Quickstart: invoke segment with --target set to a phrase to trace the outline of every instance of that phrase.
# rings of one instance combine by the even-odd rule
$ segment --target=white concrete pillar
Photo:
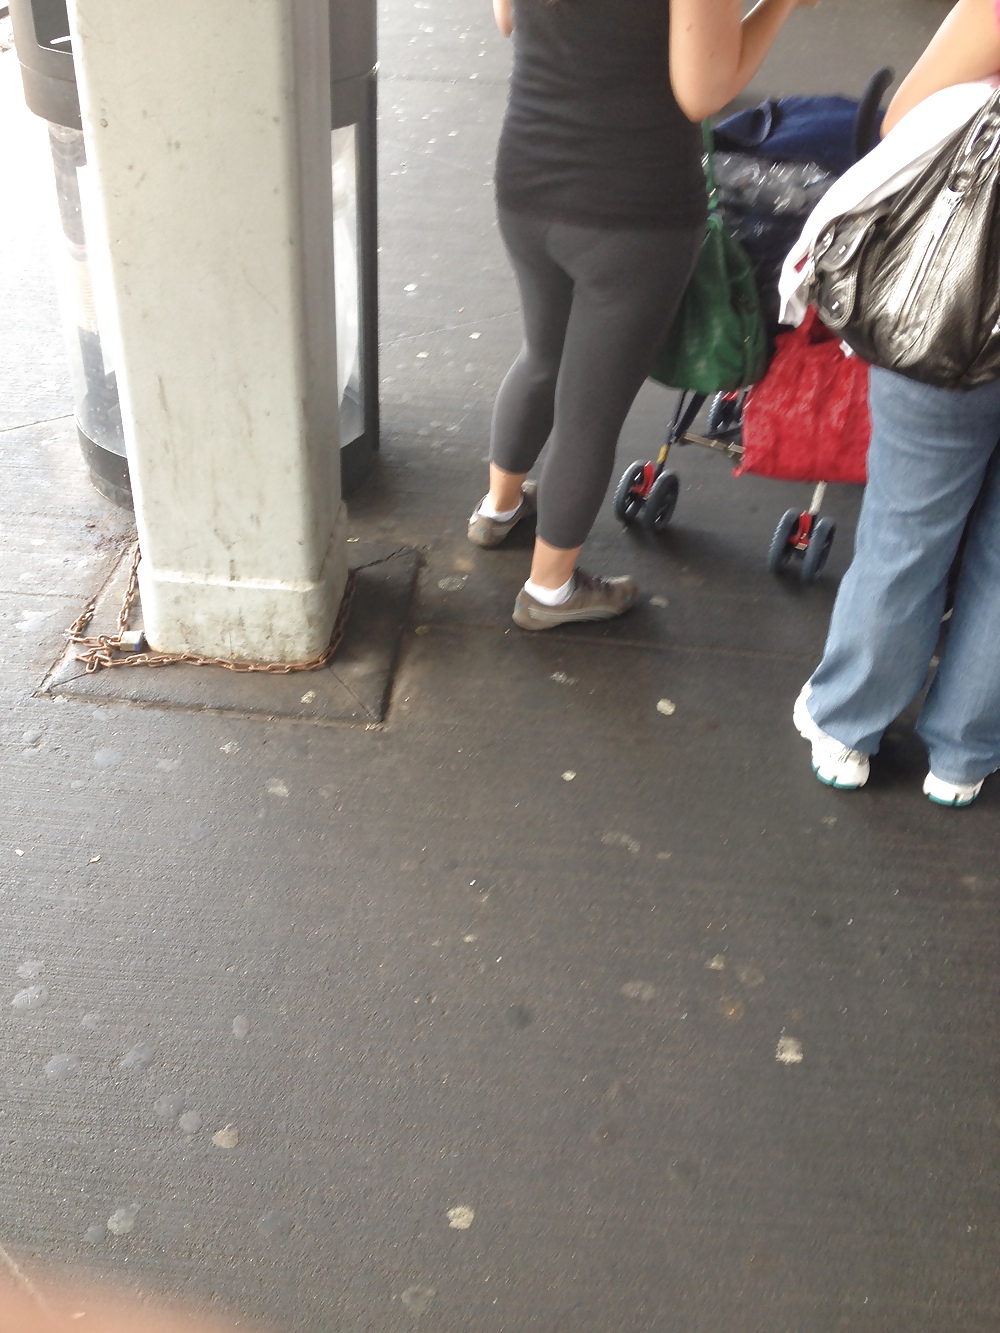
[[[117,345],[114,349],[141,550],[140,589],[147,639],[155,649],[267,661],[303,660],[324,651],[346,581],[345,517],[340,491],[332,223],[328,0],[70,0],[70,17],[92,191],[107,235]]]

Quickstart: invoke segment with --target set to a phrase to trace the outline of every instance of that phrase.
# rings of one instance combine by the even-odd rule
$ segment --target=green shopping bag
[[[706,153],[704,161],[709,202],[706,238],[673,325],[650,377],[672,388],[708,395],[753,384],[763,376],[767,357],[767,337],[755,279],[748,257],[739,242],[727,232],[718,209],[718,195],[712,167],[713,142],[710,127],[703,126]]]

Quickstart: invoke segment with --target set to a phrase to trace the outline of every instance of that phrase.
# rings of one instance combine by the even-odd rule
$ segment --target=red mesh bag
[[[871,428],[868,401],[869,364],[844,352],[838,339],[828,331],[811,308],[801,326],[776,338],[776,351],[764,378],[747,394],[742,417],[743,458],[736,475],[746,472],[787,481],[865,483],[866,461]]]

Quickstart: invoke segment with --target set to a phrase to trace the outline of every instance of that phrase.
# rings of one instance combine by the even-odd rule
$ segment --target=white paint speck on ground
[[[473,1209],[467,1206],[461,1205],[449,1209],[447,1213],[449,1228],[460,1230],[469,1230],[473,1223],[475,1214]]]
[[[197,1133],[201,1127],[203,1120],[201,1114],[196,1111],[187,1111],[178,1118],[178,1126],[185,1135],[191,1136]]]
[[[657,995],[656,986],[640,981],[633,981],[624,984],[621,988],[621,993],[623,997],[645,1003],[650,1002]]]
[[[566,782],[572,782],[576,777],[576,771],[568,770],[562,773],[562,779]]]
[[[669,605],[667,599],[661,596],[655,596],[650,599],[650,605],[660,608],[665,608]]]
[[[40,629],[55,612],[49,611],[38,611],[34,612],[24,611],[22,620],[16,625],[17,630],[24,633],[34,632]]]
[[[219,747],[221,752],[227,755],[231,755],[239,752],[240,748],[239,744],[234,741],[230,741]]]
[[[134,1228],[139,1209],[139,1205],[132,1205],[117,1209],[108,1220],[106,1225],[108,1231],[115,1235],[122,1235],[130,1233]]]
[[[438,581],[438,586],[442,591],[454,592],[463,589],[467,581],[467,575],[455,575],[443,578]]]
[[[232,1028],[233,1034],[235,1038],[242,1040],[248,1035],[250,1027],[248,1019],[241,1015],[234,1018]]]
[[[154,1114],[161,1120],[169,1124],[174,1124],[179,1116],[184,1110],[183,1096],[176,1093],[167,1093],[158,1098],[153,1105]]]
[[[748,964],[742,966],[737,969],[737,976],[741,984],[749,988],[756,988],[763,984],[766,979],[764,974],[759,968],[752,964]]]
[[[804,1058],[802,1043],[794,1037],[782,1035],[779,1040],[776,1050],[775,1057],[778,1062],[787,1065],[792,1065],[802,1063]]]
[[[705,965],[707,969],[715,971],[721,971],[725,970],[725,958],[721,955],[717,955],[707,960]]]
[[[308,690],[301,698],[300,702],[307,704],[313,702],[316,698],[316,690]]]
[[[290,794],[287,785],[279,779],[272,778],[267,781],[266,788],[269,794],[283,798],[287,798]]]
[[[150,1043],[143,1041],[136,1044],[125,1053],[119,1063],[119,1069],[131,1069],[146,1070],[155,1058],[155,1049]]]
[[[620,847],[635,855],[639,853],[641,845],[637,840],[626,834],[617,832],[608,832],[603,835],[601,840],[604,845],[612,847]]]
[[[51,1080],[59,1080],[79,1071],[81,1063],[80,1058],[74,1054],[60,1054],[52,1057],[45,1066],[46,1077]]]
[[[574,685],[578,682],[578,678],[572,677],[562,671],[552,673],[551,678],[554,682],[565,685],[570,686]]]
[[[221,1149],[228,1150],[235,1148],[239,1141],[239,1131],[234,1125],[228,1124],[222,1129],[216,1132],[212,1137],[212,1143],[217,1147]]]
[[[411,1314],[418,1317],[426,1312],[431,1301],[436,1294],[436,1290],[432,1287],[420,1285],[415,1285],[404,1290],[401,1296],[402,1303]]]
[[[671,716],[675,714],[676,710],[676,705],[672,700],[664,698],[658,701],[656,708],[659,713],[666,716]]]

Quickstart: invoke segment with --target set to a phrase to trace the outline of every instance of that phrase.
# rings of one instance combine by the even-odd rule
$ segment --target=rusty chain
[[[137,547],[132,563],[127,587],[117,621],[117,632],[112,635],[86,636],[86,631],[96,611],[97,598],[93,599],[66,632],[67,642],[87,650],[74,656],[85,665],[87,673],[92,674],[103,668],[134,666],[158,667],[178,663],[206,666],[218,666],[237,673],[258,673],[284,675],[321,669],[332,659],[343,638],[356,584],[356,570],[350,570],[329,646],[323,653],[308,661],[289,663],[259,663],[204,656],[192,653],[159,653],[148,651],[128,652],[123,646],[123,638],[129,631],[129,621],[138,590],[138,569],[142,554]]]

